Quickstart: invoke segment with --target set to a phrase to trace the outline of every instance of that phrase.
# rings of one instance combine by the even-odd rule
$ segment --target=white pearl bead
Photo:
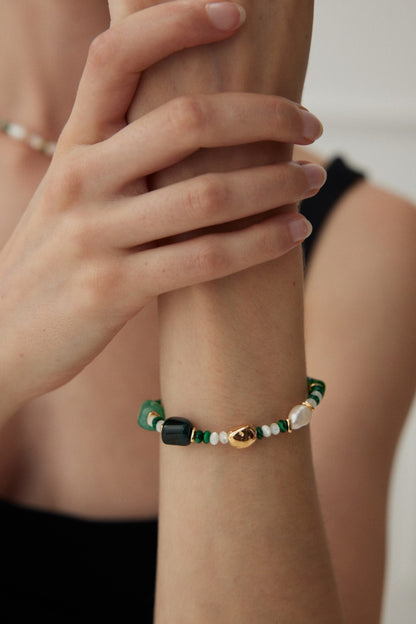
[[[271,427],[268,425],[264,425],[262,426],[263,436],[266,437],[270,437],[271,435]]]
[[[228,442],[228,436],[226,432],[225,431],[221,431],[219,435],[219,441],[223,444],[227,444]]]
[[[307,403],[311,405],[311,407],[315,409],[317,407],[318,403],[313,398],[309,397],[308,397],[306,401]]]
[[[216,445],[218,444],[219,440],[219,434],[216,432],[212,432],[210,436],[210,444],[215,446]]]
[[[272,423],[270,427],[272,435],[279,435],[280,433],[280,429],[277,423]]]
[[[27,137],[28,133],[26,129],[20,125],[15,123],[9,123],[7,129],[7,134],[12,137],[18,140],[25,140]]]
[[[299,429],[309,424],[311,420],[312,416],[311,410],[307,407],[303,405],[296,405],[290,412],[288,418],[290,420],[291,424],[293,430]]]
[[[44,148],[45,142],[43,138],[37,135],[31,135],[28,140],[29,145],[34,149],[40,151]]]
[[[156,431],[159,433],[161,433],[164,423],[164,421],[163,420],[159,420],[156,424]]]
[[[147,417],[147,423],[151,428],[153,425],[153,420],[155,417],[155,413],[150,411]]]

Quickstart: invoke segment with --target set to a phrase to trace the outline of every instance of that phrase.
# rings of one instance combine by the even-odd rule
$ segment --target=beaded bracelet
[[[141,407],[137,423],[144,429],[161,433],[162,441],[166,444],[173,445],[186,446],[192,443],[203,443],[215,446],[219,443],[225,444],[229,443],[232,447],[240,449],[251,446],[255,441],[299,429],[310,424],[314,409],[320,404],[325,392],[325,385],[323,381],[308,377],[308,398],[302,403],[292,408],[287,418],[278,420],[269,425],[257,426],[252,424],[235,427],[229,431],[213,432],[200,430],[193,426],[189,420],[181,417],[173,417],[166,419],[163,407],[160,400],[145,401]]]

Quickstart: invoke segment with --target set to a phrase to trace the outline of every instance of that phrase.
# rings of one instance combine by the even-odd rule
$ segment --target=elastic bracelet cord
[[[180,417],[165,418],[165,413],[160,400],[153,400],[145,401],[141,407],[138,419],[139,426],[146,430],[159,432],[164,443],[170,445],[186,446],[192,443],[218,445],[219,442],[224,445],[229,443],[232,447],[240,449],[250,447],[255,441],[285,433],[289,433],[310,424],[313,412],[323,398],[325,391],[325,382],[308,377],[308,396],[304,402],[292,408],[287,418],[279,420],[268,425],[259,426],[251,424],[234,427],[230,431],[212,432],[208,430],[204,431],[193,426],[188,419]]]

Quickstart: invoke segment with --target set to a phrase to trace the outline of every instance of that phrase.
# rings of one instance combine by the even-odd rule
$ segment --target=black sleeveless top
[[[0,500],[0,616],[3,624],[24,622],[39,618],[42,624],[52,623],[57,624],[110,621],[127,623],[133,621],[142,624],[152,623],[156,566],[157,534],[157,520],[143,521],[92,521],[36,509],[30,509]],[[338,157],[328,165],[328,181],[316,197],[303,201],[300,211],[313,223],[314,231],[304,245],[306,263],[326,217],[341,195],[364,176],[350,168]]]

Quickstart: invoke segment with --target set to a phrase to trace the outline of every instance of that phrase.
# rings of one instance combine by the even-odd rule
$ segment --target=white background
[[[342,153],[352,165],[365,171],[373,181],[416,202],[416,0],[315,0],[315,23],[310,62],[303,98],[303,104],[320,117],[325,127],[325,134],[316,147],[324,157]],[[409,416],[397,455],[392,481],[389,516],[390,520],[388,543],[388,566],[382,624],[416,624],[416,403]]]

